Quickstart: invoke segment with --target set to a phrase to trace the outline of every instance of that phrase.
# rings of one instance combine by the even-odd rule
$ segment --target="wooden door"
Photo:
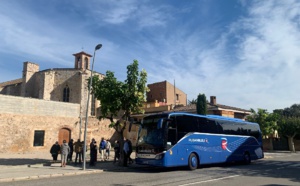
[[[67,142],[68,143],[71,137],[71,132],[70,130],[66,128],[63,128],[59,130],[58,141],[60,145],[63,143],[63,140],[66,140]]]

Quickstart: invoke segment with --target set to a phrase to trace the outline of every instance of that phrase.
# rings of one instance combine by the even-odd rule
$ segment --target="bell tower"
[[[85,51],[80,52],[72,55],[75,56],[75,61],[74,65],[75,69],[77,69],[86,70],[86,69],[90,70],[90,60],[92,56],[92,55],[89,54],[84,52]]]

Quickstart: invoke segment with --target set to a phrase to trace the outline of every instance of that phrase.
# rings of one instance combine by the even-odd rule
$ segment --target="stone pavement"
[[[66,167],[60,167],[60,161],[57,162],[53,162],[50,153],[40,153],[19,153],[12,154],[4,153],[0,153],[0,182],[8,182],[26,180],[47,178],[63,176],[80,175],[84,174],[101,173],[106,170],[121,169],[121,167],[113,163],[113,158],[107,161],[100,161],[98,153],[98,161],[96,166],[89,166],[89,154],[87,154],[87,159],[86,168],[87,169],[83,170],[82,165],[75,166],[73,162],[69,163]],[[112,150],[111,157],[114,157],[114,152]],[[73,161],[75,156],[73,155]],[[57,158],[60,160],[60,156]]]

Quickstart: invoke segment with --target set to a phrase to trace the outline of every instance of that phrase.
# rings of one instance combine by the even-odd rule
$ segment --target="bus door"
[[[173,120],[171,123],[170,121],[167,129],[168,130],[167,133],[167,150],[169,149],[177,143],[177,129],[175,125],[175,123]]]

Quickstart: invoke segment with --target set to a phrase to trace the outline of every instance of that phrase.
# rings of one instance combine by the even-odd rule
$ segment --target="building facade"
[[[72,55],[74,56],[74,68],[57,68],[40,70],[38,64],[31,62],[23,62],[22,78],[6,82],[0,83],[0,98],[1,102],[0,115],[0,125],[2,129],[0,133],[0,140],[5,141],[0,148],[0,152],[22,152],[39,150],[48,152],[51,146],[57,141],[62,142],[63,140],[78,139],[83,140],[85,125],[86,112],[88,107],[87,144],[94,137],[98,142],[102,137],[110,138],[115,136],[115,130],[108,127],[110,122],[107,120],[97,120],[97,110],[99,110],[100,102],[94,99],[93,94],[87,105],[88,89],[88,80],[91,75],[90,65],[91,55],[83,51]],[[94,71],[92,75],[96,75],[101,79],[105,76]]]
[[[246,117],[247,116],[251,114],[250,110],[243,109],[231,106],[224,105],[222,104],[218,104],[217,101],[216,96],[210,96],[210,100],[211,101],[207,102],[207,114],[210,115],[216,115],[234,118],[243,119],[243,121]],[[197,111],[196,104],[192,104],[185,106],[181,107],[177,107],[173,110],[176,112],[182,112],[197,113]]]
[[[53,101],[63,102],[76,103],[80,104],[80,113],[85,115],[87,106],[88,84],[88,79],[91,75],[90,64],[91,55],[82,51],[78,53],[73,54],[75,58],[74,63],[74,68],[58,68],[48,69],[40,71],[38,64],[31,62],[24,62],[23,67],[22,78],[2,83],[0,83],[0,94],[17,96],[34,98]],[[99,108],[100,102],[93,99],[93,95],[91,95],[92,99],[90,99],[88,116],[96,116],[97,106]],[[99,79],[103,79],[104,75],[96,72],[94,72],[94,75],[99,76]]]
[[[180,105],[185,106],[187,105],[187,94],[186,94],[181,90],[177,88],[173,85],[170,83],[166,81],[161,81],[163,82],[152,83],[154,84],[148,84],[148,88],[151,90],[148,92],[147,93],[147,103],[156,102],[160,103],[162,105],[173,105],[174,108],[176,105]]]

